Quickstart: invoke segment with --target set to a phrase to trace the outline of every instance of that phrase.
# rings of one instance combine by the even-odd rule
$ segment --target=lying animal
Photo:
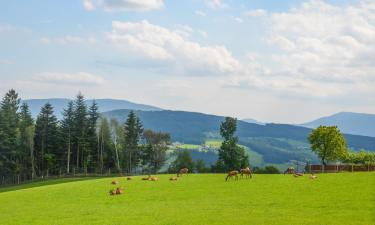
[[[116,195],[122,194],[124,190],[123,188],[119,187],[117,188],[116,189]]]
[[[142,178],[142,180],[146,180],[147,181],[151,179],[151,176],[150,175],[147,177]]]
[[[115,180],[110,183],[114,185],[120,184],[119,183],[119,182]]]
[[[127,177],[127,180],[132,180],[134,178],[130,177]]]
[[[313,174],[311,174],[310,177],[310,179],[317,179],[317,176]]]
[[[157,177],[152,177],[151,176],[150,181],[158,181],[160,179]]]
[[[301,173],[294,173],[293,176],[295,177],[299,177],[304,175]]]
[[[228,173],[228,174],[225,180],[227,181],[230,177],[230,179],[233,177],[235,177],[235,180],[238,180],[238,171],[234,170],[229,172]]]
[[[178,177],[172,177],[168,180],[175,181],[179,180],[178,179]]]

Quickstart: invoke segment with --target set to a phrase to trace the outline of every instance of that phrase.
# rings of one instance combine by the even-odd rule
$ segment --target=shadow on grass
[[[33,181],[26,183],[18,185],[14,185],[10,186],[0,187],[0,194],[5,192],[14,191],[25,189],[50,185],[60,184],[64,183],[80,181],[96,179],[100,179],[107,178],[109,177],[80,177],[74,178],[60,178],[44,180],[39,180]]]

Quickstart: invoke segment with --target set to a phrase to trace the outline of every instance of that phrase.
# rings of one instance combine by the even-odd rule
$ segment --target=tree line
[[[58,120],[51,104],[47,103],[43,106],[35,120],[32,118],[29,107],[25,102],[21,104],[21,100],[15,90],[10,90],[3,98],[0,104],[0,177],[11,177],[27,173],[32,178],[54,175],[78,173],[94,173],[101,174],[111,172],[133,174],[137,168],[141,167],[143,171],[154,173],[162,167],[166,160],[166,152],[170,143],[170,134],[144,129],[141,121],[133,111],[130,112],[124,124],[120,124],[114,119],[109,120],[100,116],[98,104],[94,101],[91,106],[86,105],[84,96],[79,93],[74,101],[70,101],[63,111],[62,119]]]

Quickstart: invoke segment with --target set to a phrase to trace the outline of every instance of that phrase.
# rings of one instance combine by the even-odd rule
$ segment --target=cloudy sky
[[[79,90],[89,98],[115,98],[153,105],[168,109],[186,110],[255,119],[268,122],[299,123],[341,111],[375,113],[375,2],[370,0],[310,0],[306,1],[296,0],[275,1],[271,0],[71,0],[67,1],[55,0],[15,0],[9,1],[1,0],[0,5],[0,93],[4,94],[9,88],[15,88],[24,99],[33,98],[67,97],[73,98]]]

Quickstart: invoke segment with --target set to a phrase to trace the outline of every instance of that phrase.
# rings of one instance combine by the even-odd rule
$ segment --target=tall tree
[[[178,172],[181,168],[187,168],[191,171],[195,170],[194,169],[194,163],[192,159],[191,152],[188,150],[179,150],[175,152],[176,156],[176,158],[171,164],[169,168],[169,172],[174,173]]]
[[[35,141],[35,149],[37,164],[38,171],[38,175],[41,176],[48,175],[52,169],[56,169],[57,162],[59,159],[59,146],[60,148],[59,140],[59,136],[57,120],[54,114],[52,104],[46,103],[42,108],[38,116],[36,122],[34,143]]]
[[[123,131],[121,125],[120,127],[117,120],[112,118],[110,121],[111,138],[115,152],[115,163],[117,171],[121,173],[121,166],[120,161],[121,151],[120,153],[121,145],[121,136],[123,136]]]
[[[36,176],[35,175],[34,149],[34,143],[33,139],[34,135],[34,122],[30,112],[27,103],[22,103],[21,108],[19,115],[19,142],[20,162],[22,166],[22,172],[28,172],[31,168],[32,177]]]
[[[125,143],[124,146],[124,150],[127,168],[128,172],[131,176],[133,168],[136,168],[139,163],[139,149],[138,144],[140,140],[141,136],[143,132],[143,128],[142,124],[140,120],[133,111],[130,111],[127,119],[124,126],[124,139]]]
[[[217,169],[226,171],[231,170],[238,169],[249,166],[248,157],[246,154],[244,149],[237,144],[238,138],[234,135],[237,128],[237,119],[229,117],[226,117],[224,123],[223,121],[220,127],[220,133],[223,139],[224,139],[219,150],[219,155],[217,165]]]
[[[66,149],[66,171],[69,175],[71,166],[70,167],[71,162],[72,144],[73,135],[74,123],[74,106],[73,101],[70,101],[66,109],[64,109],[63,116],[63,118],[61,122],[62,134],[64,148]]]
[[[87,108],[84,97],[80,92],[75,99],[74,104],[74,109],[75,107],[73,119],[74,129],[74,148],[76,164],[76,168],[78,169],[82,168],[87,169],[87,165],[90,159],[89,158],[90,150],[88,145],[87,134],[88,123],[87,114],[88,116]]]
[[[333,161],[338,160],[344,158],[347,153],[347,146],[346,141],[344,137],[341,133],[337,126],[320,126],[313,130],[310,134],[308,138],[311,146],[311,150],[318,155],[324,165],[326,165],[328,161]]]
[[[166,153],[168,149],[168,146],[171,142],[169,133],[159,132],[155,132],[151,130],[144,130],[143,137],[145,141],[145,146],[143,146],[142,151],[141,157],[142,161],[142,165],[147,169],[148,169],[149,173],[155,173],[162,168],[166,160]]]
[[[98,111],[99,109],[98,105],[95,100],[94,100],[92,104],[89,109],[88,116],[87,137],[90,158],[89,162],[89,166],[94,167],[98,166],[95,164],[97,163],[99,158],[98,151],[98,142],[97,127],[97,123],[100,116]]]
[[[15,90],[11,89],[6,94],[3,99],[1,103],[0,112],[0,174],[4,175],[8,175],[20,172],[18,163],[17,162],[19,154],[17,150],[18,128],[18,124],[19,120],[17,112],[19,108],[20,100]]]
[[[113,143],[111,139],[111,135],[109,123],[107,119],[105,118],[101,118],[100,122],[99,135],[99,173],[103,173],[105,168],[115,168],[115,162],[116,158],[113,149]]]

